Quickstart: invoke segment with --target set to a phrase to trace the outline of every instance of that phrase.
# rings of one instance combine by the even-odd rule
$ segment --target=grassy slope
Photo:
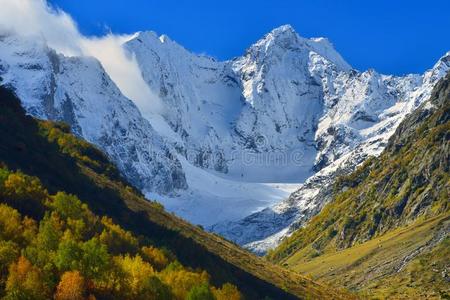
[[[450,242],[450,238],[448,237],[431,251],[423,254],[417,257],[410,263],[406,267],[403,271],[392,276],[378,280],[367,286],[365,293],[376,299],[384,299],[388,298],[401,299],[450,299],[449,273]]]
[[[332,298],[337,299],[345,299],[353,297],[345,292],[336,291],[272,264],[249,253],[217,236],[208,233],[166,212],[157,204],[145,200],[140,193],[126,183],[120,176],[117,170],[100,151],[89,144],[73,137],[65,125],[39,121],[25,115],[16,98],[4,88],[0,88],[0,161],[13,170],[19,169],[27,174],[39,177],[43,184],[51,193],[61,190],[77,195],[82,201],[86,201],[90,208],[98,215],[108,215],[117,223],[136,234],[145,236],[153,240],[155,244],[171,249],[182,263],[190,267],[206,269],[212,276],[212,283],[217,284],[232,282],[250,299],[262,299],[265,295],[275,299],[305,298],[322,299]]]
[[[390,267],[407,255],[420,254],[421,246],[439,230],[448,234],[448,222],[449,206],[450,177],[449,172],[450,133],[450,75],[435,88],[431,99],[437,108],[431,113],[426,110],[419,110],[406,118],[390,141],[388,147],[379,158],[369,160],[351,175],[337,179],[334,200],[309,222],[305,228],[300,229],[287,239],[274,251],[268,254],[268,259],[333,283],[340,283],[352,288],[362,289],[374,283],[368,280],[392,276],[392,285],[385,279],[385,290],[401,288],[393,284],[405,284],[406,280],[397,281],[393,279],[405,276],[403,271],[394,275]],[[418,294],[426,284],[423,280],[413,289],[408,290],[411,297],[411,290],[416,290]],[[372,285],[371,292],[376,293]],[[439,289],[439,282],[434,285]]]
[[[305,259],[301,251],[290,257],[286,262],[296,271],[310,275],[313,279],[326,281],[337,286],[345,286],[354,290],[363,285],[367,294],[372,296],[379,295],[383,298],[394,295],[398,286],[407,287],[413,280],[412,276],[402,272],[400,276],[389,276],[390,285],[385,274],[395,274],[403,265],[403,258],[417,249],[424,248],[431,242],[432,238],[439,229],[450,226],[450,213],[436,217],[418,221],[407,226],[398,228],[376,238],[341,251],[326,254],[310,260]],[[446,290],[447,281],[445,277],[439,276],[433,279],[433,284],[428,280],[424,279],[421,283],[416,285],[420,289],[421,297],[424,291],[428,292],[427,296],[436,295]],[[408,298],[414,295],[415,291],[405,289],[401,292],[396,292]],[[399,285],[393,285],[392,282],[398,277]],[[446,268],[436,268],[438,275]],[[437,247],[443,247],[444,242]],[[410,268],[411,263],[406,266]]]

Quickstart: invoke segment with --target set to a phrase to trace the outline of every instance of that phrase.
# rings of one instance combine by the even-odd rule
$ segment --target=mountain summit
[[[264,49],[266,54],[271,47],[274,48],[278,47],[285,50],[294,49],[302,49],[305,51],[313,51],[332,62],[342,70],[349,70],[351,67],[334,48],[331,42],[326,38],[321,37],[308,39],[300,36],[291,25],[284,25],[274,29],[253,45],[250,49],[255,48]]]

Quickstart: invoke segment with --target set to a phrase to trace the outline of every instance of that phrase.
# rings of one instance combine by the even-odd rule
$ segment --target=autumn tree
[[[55,295],[55,300],[80,300],[84,299],[85,293],[86,293],[85,280],[81,274],[77,271],[68,271],[70,272],[65,272],[62,276],[57,288]]]
[[[101,242],[105,244],[113,255],[116,254],[120,254],[124,253],[135,254],[138,250],[139,243],[136,237],[134,237],[132,233],[123,229],[116,224],[114,224],[111,218],[104,217],[100,220],[104,228],[99,238]]]
[[[38,231],[38,227],[37,222],[33,219],[27,216],[25,216],[22,220],[22,236],[23,240],[21,241],[25,244],[20,245],[23,246],[30,244],[36,237]]]
[[[22,235],[22,219],[20,214],[17,210],[12,208],[9,206],[4,204],[0,204],[0,239],[7,240],[12,240],[16,242],[20,242],[20,239]]]
[[[162,270],[169,264],[169,260],[163,251],[163,250],[150,246],[145,246],[141,248],[142,257],[158,270]]]
[[[18,259],[18,258],[20,254],[20,249],[18,245],[12,241],[8,241],[0,240],[0,290],[4,290],[5,285],[8,274],[8,266]]]
[[[16,263],[11,264],[9,271],[9,275],[6,284],[6,299],[48,299],[49,293],[50,295],[49,288],[43,283],[41,271],[30,263],[25,257],[21,256]]]
[[[151,265],[146,262],[138,255],[134,256],[124,255],[126,256],[120,256],[114,257],[114,262],[120,269],[125,276],[124,281],[124,293],[129,297],[134,298],[139,295],[143,287],[146,280],[155,274],[153,269]]]
[[[231,284],[227,283],[226,283],[219,289],[213,288],[212,290],[214,295],[217,300],[241,300],[242,296],[237,287]]]
[[[9,174],[9,175],[3,183],[3,188],[2,195],[9,204],[16,208],[20,209],[22,212],[32,216],[41,217],[45,210],[44,203],[48,196],[47,191],[42,186],[38,178],[25,175],[19,172]]]
[[[193,287],[208,283],[209,279],[209,275],[205,272],[194,272],[187,270],[181,266],[178,262],[173,262],[161,273],[161,277],[163,281],[171,287],[173,293],[177,299],[185,299]]]
[[[4,299],[50,299],[52,295],[56,299],[95,299],[94,294],[102,299],[131,299],[142,300],[189,299],[193,300],[226,299],[237,300],[241,297],[235,286],[225,285],[218,289],[210,286],[208,274],[204,271],[193,271],[182,266],[172,252],[148,245],[145,239],[136,237],[133,233],[122,228],[107,217],[100,218],[92,213],[86,204],[83,204],[77,196],[59,192],[54,195],[49,195],[38,179],[19,172],[12,172],[2,167],[0,161],[0,200],[7,204],[0,204],[0,291]],[[82,149],[75,145],[71,145],[72,139],[59,140],[64,147]]]

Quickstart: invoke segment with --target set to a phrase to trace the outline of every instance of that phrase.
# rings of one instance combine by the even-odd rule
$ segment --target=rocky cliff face
[[[241,244],[263,251],[319,210],[326,201],[327,189],[336,174],[352,170],[368,156],[380,153],[388,139],[405,115],[415,109],[428,96],[433,85],[449,69],[448,55],[442,58],[433,69],[423,75],[385,76],[371,70],[364,72],[354,71],[324,38],[308,39],[300,37],[290,26],[282,26],[269,33],[249,48],[242,57],[222,62],[206,56],[195,55],[165,36],[159,36],[152,32],[139,32],[122,45],[127,53],[136,59],[144,80],[155,97],[146,103],[126,98],[97,60],[86,57],[66,57],[48,48],[44,41],[29,40],[18,36],[3,36],[0,40],[0,75],[3,83],[15,89],[28,113],[38,117],[68,122],[78,135],[95,144],[107,153],[128,179],[150,196],[160,199],[168,208],[193,222],[208,225],[222,221],[234,221],[215,225],[212,229]],[[274,207],[270,206],[288,195],[268,183],[304,183],[296,193]],[[264,208],[264,210],[240,221],[235,221]]]

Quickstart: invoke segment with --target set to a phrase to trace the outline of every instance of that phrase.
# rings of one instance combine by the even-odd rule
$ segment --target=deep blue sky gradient
[[[272,29],[283,24],[291,24],[301,36],[308,37],[323,36],[329,38],[341,55],[355,68],[361,70],[373,68],[380,72],[390,74],[420,73],[429,68],[446,52],[450,50],[450,0],[273,0],[246,1],[232,0],[223,1],[205,0],[50,0],[49,2],[69,13],[76,20],[82,33],[88,35],[102,35],[110,30],[115,33],[130,33],[142,30],[152,30],[160,34],[164,33],[188,49],[198,53],[205,53],[220,59],[228,59],[242,54],[246,48]]]

